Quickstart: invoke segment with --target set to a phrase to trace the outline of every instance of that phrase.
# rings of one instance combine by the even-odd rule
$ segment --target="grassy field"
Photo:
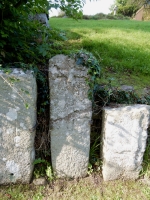
[[[134,86],[135,90],[141,94],[143,88],[150,88],[150,40],[149,42],[150,34],[150,22],[143,22],[127,20],[82,20],[76,21],[72,19],[64,18],[51,18],[50,23],[51,27],[59,29],[65,32],[67,39],[62,45],[63,47],[61,52],[68,53],[72,50],[79,49],[83,48],[91,52],[96,56],[100,63],[102,68],[102,78],[100,81],[101,84],[107,83],[109,78],[113,79],[112,85],[118,87],[121,85],[130,85]]]

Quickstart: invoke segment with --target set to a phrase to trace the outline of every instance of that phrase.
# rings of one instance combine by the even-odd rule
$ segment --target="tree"
[[[121,14],[125,16],[132,17],[140,7],[139,5],[140,5],[143,0],[138,1],[140,0],[115,0],[115,3],[111,6],[111,10],[115,7],[113,6],[117,6],[118,10],[117,8],[117,14]]]
[[[127,4],[127,0],[116,0],[116,5],[119,6],[125,6]]]

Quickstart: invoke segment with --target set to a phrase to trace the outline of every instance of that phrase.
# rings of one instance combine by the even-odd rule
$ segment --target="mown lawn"
[[[113,80],[111,84],[115,86],[126,85],[132,85],[138,92],[143,90],[143,88],[150,88],[150,22],[143,22],[131,20],[82,20],[76,21],[72,19],[66,18],[51,18],[50,23],[51,27],[59,29],[65,32],[67,40],[62,44],[63,48],[61,52],[68,53],[72,50],[79,49],[83,48],[91,52],[96,56],[100,63],[102,68],[102,77],[100,83],[107,83],[110,78]]]

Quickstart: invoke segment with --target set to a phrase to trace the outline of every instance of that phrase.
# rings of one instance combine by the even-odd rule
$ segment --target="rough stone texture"
[[[133,86],[123,85],[120,87],[121,90],[126,91],[133,91],[134,90]]]
[[[37,14],[33,16],[30,15],[29,18],[31,20],[37,20],[42,24],[48,27],[49,27],[48,15],[45,13],[41,13]]]
[[[35,131],[34,127],[36,123],[36,99],[37,95],[36,88],[36,81],[31,71],[24,72],[18,69],[13,69],[11,73],[7,74],[0,71],[0,184],[15,183],[19,182],[24,183],[28,183],[31,179],[33,168],[33,163],[35,155],[34,147],[34,143]],[[28,105],[30,107],[27,109]]]
[[[92,112],[91,103],[87,96],[88,88],[85,82],[85,77],[87,77],[87,68],[82,66],[76,65],[75,61],[66,56],[62,55],[57,55],[50,60],[49,65],[49,72],[50,94],[50,118],[51,147],[52,165],[54,170],[59,177],[82,177],[86,175],[87,171],[89,157],[90,139],[90,123]]]
[[[33,184],[37,186],[44,185],[48,184],[47,183],[47,180],[43,177],[41,177],[33,180]]]
[[[150,187],[150,178],[146,176],[145,175],[143,179],[139,179],[139,182],[144,184]]]
[[[126,106],[118,108],[104,108],[103,115],[103,131],[102,129],[103,137],[103,169],[102,171],[104,180],[107,181],[121,178],[126,179],[137,179],[141,168],[141,164],[143,159],[143,155],[146,146],[147,132],[148,125],[150,121],[150,106],[146,105],[134,105],[132,106]]]

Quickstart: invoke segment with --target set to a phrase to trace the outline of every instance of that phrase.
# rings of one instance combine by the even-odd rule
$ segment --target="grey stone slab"
[[[33,169],[33,163],[35,156],[34,143],[35,131],[34,127],[36,123],[36,102],[37,94],[36,81],[31,71],[24,72],[19,69],[13,69],[10,74],[5,73],[2,71],[0,71],[0,184],[4,184],[21,182],[22,183],[29,183],[32,175]]]
[[[59,177],[82,177],[87,174],[87,170],[89,158],[90,140],[90,124],[92,112],[92,108],[91,103],[87,97],[88,87],[84,79],[87,77],[87,68],[85,67],[76,65],[75,60],[63,55],[57,55],[50,60],[49,65],[49,73],[50,95],[50,123],[51,143],[51,147],[52,165],[54,170]]]
[[[125,91],[133,91],[134,89],[134,87],[133,86],[123,85],[120,87],[120,90]]]
[[[150,121],[150,106],[146,105],[134,105],[132,106],[125,106],[118,108],[104,108],[103,115],[103,120],[102,124],[103,128],[102,132],[103,136],[103,145],[102,149],[103,157],[103,169],[102,171],[104,180],[107,181],[121,178],[126,179],[137,179],[140,171],[142,167],[141,165],[143,160],[143,156],[146,146],[147,133],[148,125]]]
[[[39,22],[47,27],[49,27],[49,20],[48,22],[49,18],[48,20],[48,14],[44,13],[38,13],[40,14],[30,15],[29,16],[30,21],[31,20],[35,20],[39,21]]]

